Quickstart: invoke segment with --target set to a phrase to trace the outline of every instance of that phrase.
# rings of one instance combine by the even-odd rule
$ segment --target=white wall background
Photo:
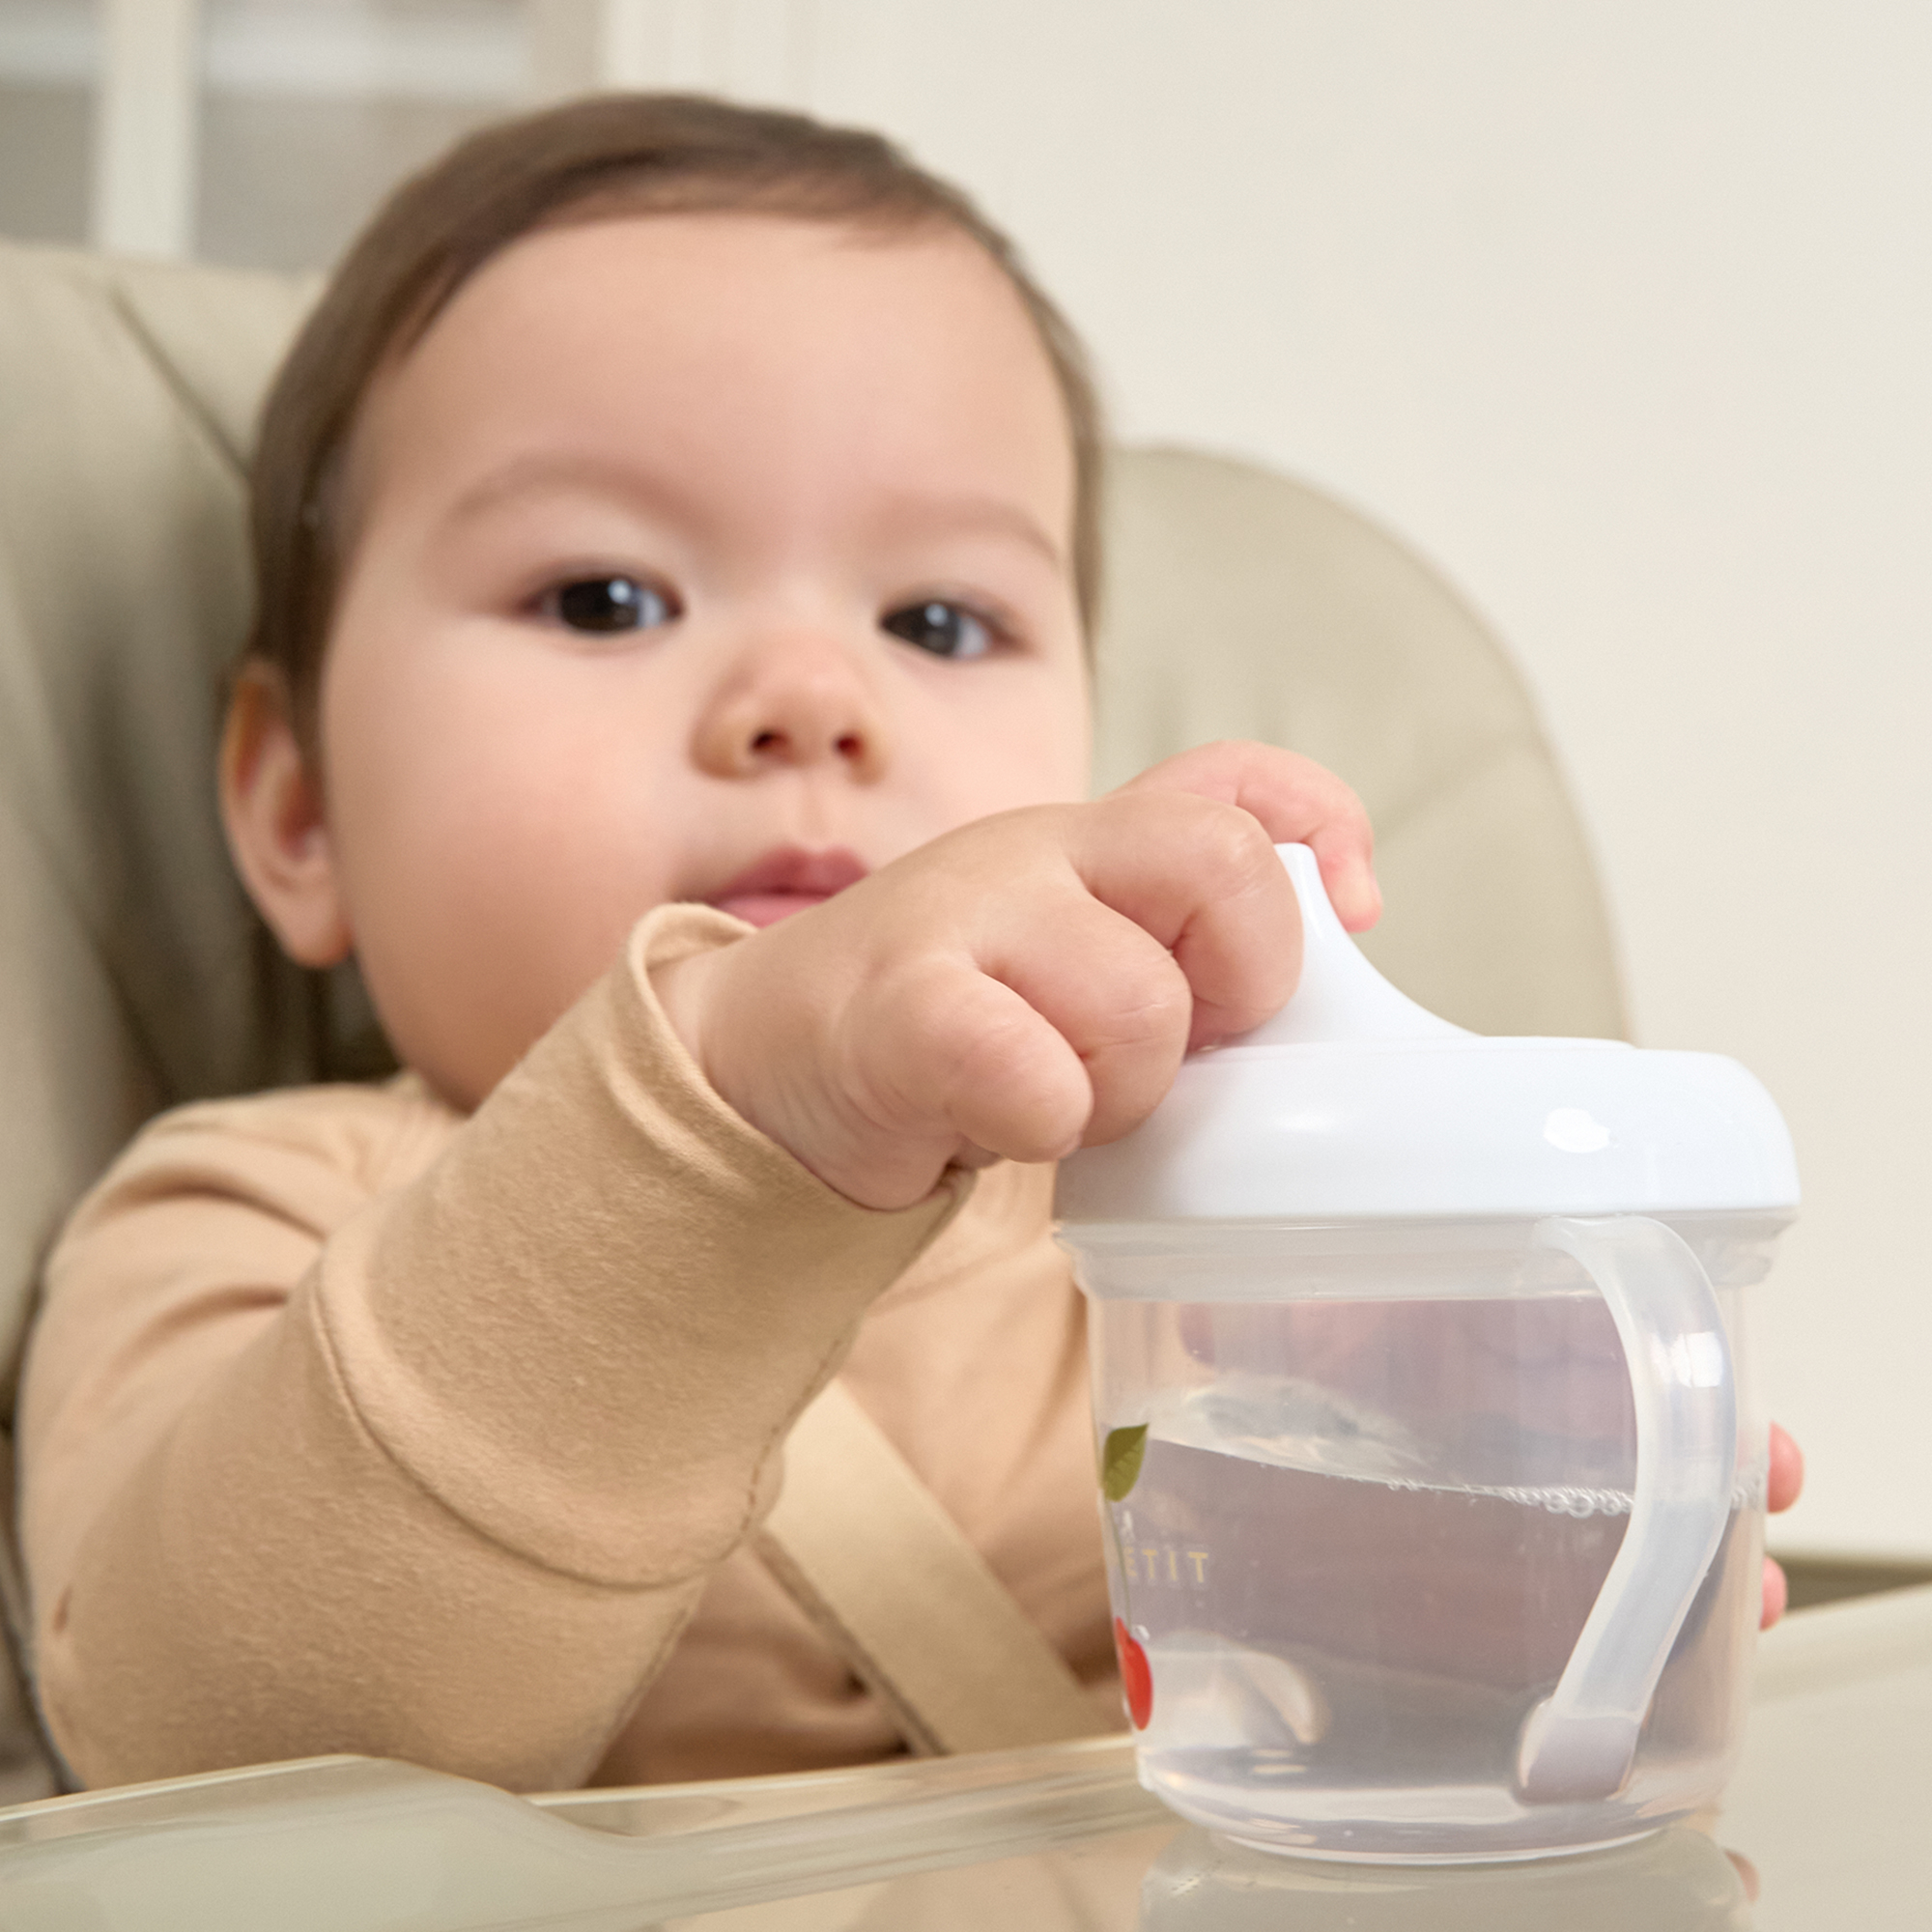
[[[1787,1550],[1932,1557],[1932,1277],[1923,1207],[1932,1200],[1932,12],[1914,0],[209,0],[203,74],[221,102],[260,93],[262,140],[298,121],[290,97],[408,96],[469,114],[568,84],[573,60],[620,79],[715,87],[881,126],[973,189],[1013,231],[1096,347],[1123,433],[1250,454],[1326,486],[1407,534],[1492,617],[1537,691],[1595,840],[1620,928],[1640,1038],[1734,1053],[1765,1078],[1793,1122],[1806,1185],[1806,1211],[1757,1311],[1770,1399],[1811,1454],[1808,1496],[1778,1537]],[[81,47],[80,0],[0,0],[22,46],[56,14]],[[294,202],[259,226],[262,261],[290,261]],[[274,152],[242,169],[263,211],[277,206]],[[246,254],[246,208],[223,216],[217,252]],[[327,183],[331,171],[291,148],[280,173]]]
[[[1573,778],[1610,889],[1642,1042],[1733,1053],[1766,1080],[1794,1125],[1806,1208],[1757,1311],[1770,1401],[1810,1452],[1808,1496],[1777,1537],[1786,1549],[1932,1556],[1932,14],[1914,0],[978,0],[971,8],[893,0],[817,0],[810,82],[814,106],[894,129],[1007,220],[1096,346],[1122,431],[1258,456],[1332,489],[1409,535],[1489,612],[1523,666]]]

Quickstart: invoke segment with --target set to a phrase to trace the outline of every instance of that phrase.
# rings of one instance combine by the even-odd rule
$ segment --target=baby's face
[[[1085,677],[1070,559],[1074,477],[1065,414],[1050,367],[1012,289],[974,244],[948,233],[886,240],[781,218],[718,214],[609,220],[527,237],[486,265],[370,396],[350,454],[351,546],[320,696],[327,850],[342,919],[399,1053],[458,1105],[473,1104],[612,958],[634,920],[660,901],[701,899],[766,923],[960,824],[999,810],[1081,796],[1088,754]]]

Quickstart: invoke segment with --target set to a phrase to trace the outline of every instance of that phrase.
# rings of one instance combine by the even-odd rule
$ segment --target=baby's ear
[[[293,961],[309,968],[327,968],[348,956],[353,941],[339,887],[318,778],[296,734],[284,681],[271,667],[251,662],[240,671],[228,712],[218,763],[222,815],[231,853],[253,901]]]

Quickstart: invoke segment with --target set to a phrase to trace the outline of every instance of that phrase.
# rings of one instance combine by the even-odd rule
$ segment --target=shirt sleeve
[[[942,1230],[970,1185],[951,1173],[925,1202],[890,1213],[852,1205],[734,1114],[704,1083],[652,997],[648,969],[746,930],[706,909],[671,906],[642,921],[619,961],[405,1185],[381,1185],[382,1169],[409,1166],[391,1096],[342,1089],[184,1110],[149,1129],[82,1207],[53,1256],[21,1403],[23,1518],[42,1707],[58,1746],[86,1783],[115,1783],[335,1750],[395,1756],[526,1790],[582,1783],[662,1664],[709,1577],[774,1500],[787,1427],[837,1368],[867,1307]]]

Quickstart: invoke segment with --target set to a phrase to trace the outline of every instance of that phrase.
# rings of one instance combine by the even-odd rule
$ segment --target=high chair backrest
[[[212,781],[223,681],[248,621],[242,480],[254,412],[271,370],[315,290],[308,278],[145,265],[0,243],[0,1449],[34,1285],[46,1247],[71,1204],[147,1116],[186,1099],[282,1083],[381,1072],[385,1054],[352,975],[306,976],[278,959],[228,867]],[[1111,784],[1170,752],[1213,736],[1263,736],[1306,752],[1350,780],[1375,814],[1388,914],[1369,951],[1423,1002],[1480,1031],[1616,1034],[1624,1024],[1606,924],[1583,839],[1522,685],[1479,621],[1393,537],[1320,494],[1243,463],[1162,449],[1121,452],[1114,476],[1099,668],[1097,780]],[[0,1688],[0,1784],[4,1786],[9,1719]]]

